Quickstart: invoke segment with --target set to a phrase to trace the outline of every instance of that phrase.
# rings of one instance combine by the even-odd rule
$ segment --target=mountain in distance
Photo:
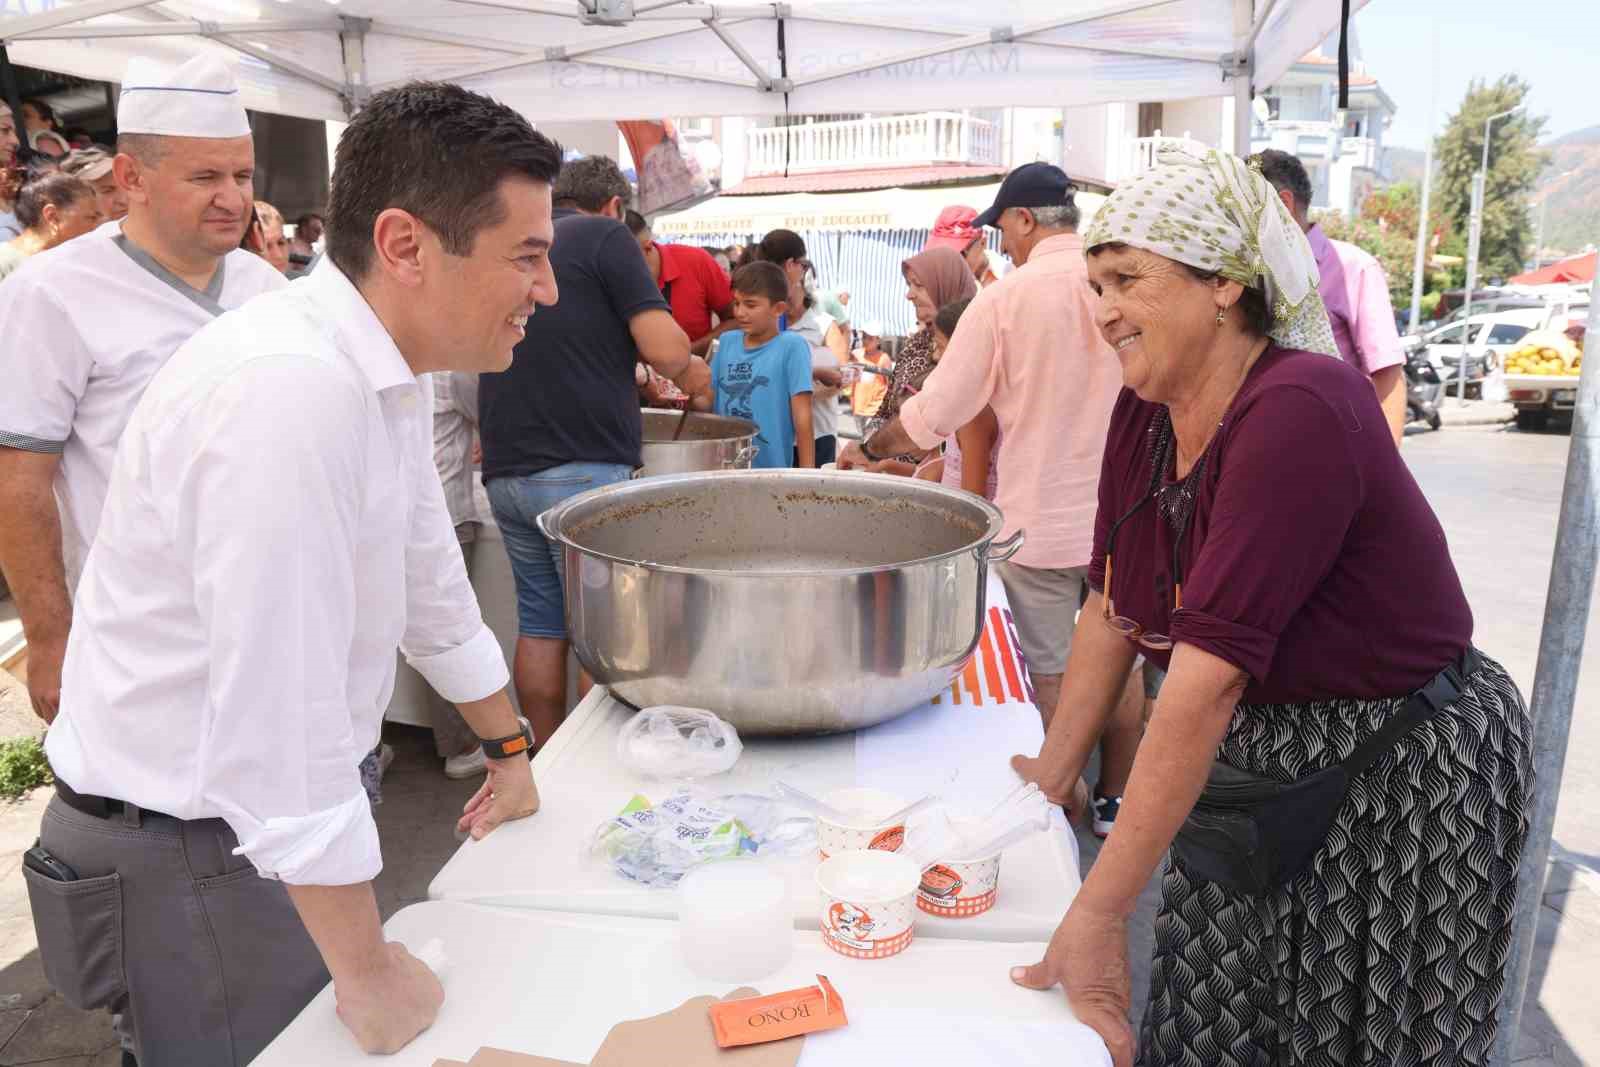
[[[1544,214],[1543,246],[1546,261],[1559,253],[1575,254],[1600,243],[1600,125],[1568,133],[1541,146],[1549,155],[1548,163],[1531,196],[1534,225],[1537,229],[1541,208]],[[1418,182],[1422,179],[1425,153],[1419,149],[1392,146],[1384,149],[1393,183]]]
[[[1552,251],[1576,253],[1600,243],[1600,124],[1565,135],[1543,146],[1551,157],[1534,190],[1532,209],[1536,228],[1541,211],[1544,216],[1544,248],[1547,254]]]

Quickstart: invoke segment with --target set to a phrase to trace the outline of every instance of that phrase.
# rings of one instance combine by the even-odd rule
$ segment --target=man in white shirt
[[[127,216],[33,258],[0,287],[0,316],[5,338],[0,350],[0,565],[12,590],[29,643],[29,689],[36,712],[49,723],[57,712],[73,592],[97,529],[113,457],[126,422],[150,380],[181,343],[220,313],[287,282],[268,265],[237,247],[251,215],[254,156],[249,127],[229,70],[215,59],[198,59],[172,71],[138,58],[129,64],[119,105],[120,146],[112,171],[129,198]]]
[[[415,376],[431,371],[503,371],[536,304],[555,302],[550,191],[562,153],[512,110],[455,86],[421,83],[378,93],[347,127],[338,146],[329,207],[327,257],[309,277],[213,322],[180,348],[151,384],[122,438],[96,539],[81,582],[65,667],[63,705],[46,745],[59,785],[41,826],[42,862],[64,865],[69,881],[26,872],[46,974],[78,1006],[121,1006],[141,1059],[150,1064],[246,1064],[303,1008],[331,973],[340,1017],[366,1051],[394,1052],[433,1022],[444,996],[436,977],[398,943],[385,943],[371,883],[381,866],[376,827],[356,767],[377,738],[394,683],[396,650],[460,711],[488,750],[487,779],[457,824],[476,839],[539,806],[527,755],[532,742],[506,695],[507,666],[472,594],[432,457],[431,402]]]

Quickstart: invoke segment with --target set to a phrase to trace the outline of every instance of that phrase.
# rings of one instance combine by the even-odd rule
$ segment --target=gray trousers
[[[261,878],[246,858],[232,855],[237,839],[222,819],[184,821],[145,812],[99,818],[79,812],[55,796],[48,805],[41,826],[40,845],[75,871],[79,880],[61,883],[24,868],[44,972],[52,985],[73,1006],[117,1012],[142,1067],[247,1065],[304,1007],[330,978],[282,883]]]

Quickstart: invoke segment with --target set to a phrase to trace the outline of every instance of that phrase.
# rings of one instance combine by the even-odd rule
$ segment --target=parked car
[[[1480,383],[1484,375],[1498,367],[1505,353],[1515,346],[1527,333],[1544,325],[1549,317],[1548,310],[1542,306],[1475,315],[1470,320],[1442,326],[1424,336],[1421,343],[1426,349],[1428,359],[1446,385],[1446,393],[1451,392],[1459,379],[1461,362],[1465,352],[1469,397],[1475,394],[1474,383]]]

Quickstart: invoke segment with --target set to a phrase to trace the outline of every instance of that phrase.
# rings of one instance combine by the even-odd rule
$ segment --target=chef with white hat
[[[62,664],[71,617],[71,598],[99,523],[113,456],[125,425],[148,383],[181,343],[216,316],[287,282],[262,259],[237,249],[252,212],[254,157],[250,127],[232,73],[220,59],[203,55],[174,69],[142,58],[129,62],[118,107],[119,150],[112,173],[128,199],[128,215],[33,258],[0,288],[0,320],[6,332],[0,355],[0,567],[13,592],[29,644],[29,688],[35,710],[49,723],[58,708]]]

